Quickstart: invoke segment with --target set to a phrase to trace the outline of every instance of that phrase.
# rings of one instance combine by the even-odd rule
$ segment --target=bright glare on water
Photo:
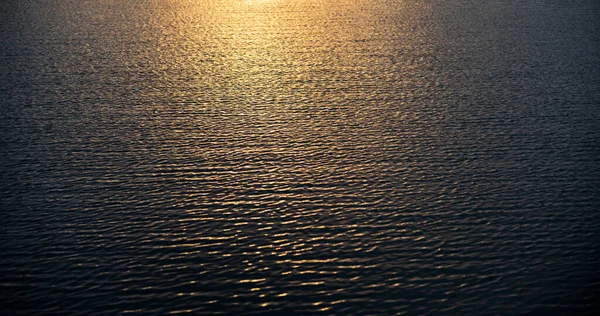
[[[568,315],[591,314],[598,309],[600,253],[600,110],[600,5],[594,0],[473,1],[469,0],[149,0],[145,1],[7,0],[0,3],[0,315],[294,314],[353,315]]]

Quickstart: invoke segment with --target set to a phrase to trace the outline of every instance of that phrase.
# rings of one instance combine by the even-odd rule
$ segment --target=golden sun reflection
[[[278,0],[244,0],[245,3],[249,5],[260,5],[268,3],[278,2]]]

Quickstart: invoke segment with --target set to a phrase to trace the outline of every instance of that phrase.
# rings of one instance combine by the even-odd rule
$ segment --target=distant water
[[[411,0],[151,0],[143,1],[7,0],[0,2],[0,314],[9,315],[281,314],[366,315],[442,315],[591,314],[599,308],[600,282],[600,4],[594,0],[473,1]]]

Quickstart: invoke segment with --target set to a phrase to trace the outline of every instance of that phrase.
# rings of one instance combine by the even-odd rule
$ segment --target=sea
[[[19,315],[593,315],[600,305],[600,2],[591,0],[5,0],[0,1],[0,315]]]

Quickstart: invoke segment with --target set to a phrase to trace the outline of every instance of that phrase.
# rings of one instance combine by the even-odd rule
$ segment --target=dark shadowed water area
[[[590,315],[598,309],[600,254],[600,4],[593,0],[476,1],[472,0],[147,0],[143,1],[5,0],[0,3],[0,315],[146,315],[150,314],[241,315],[261,314],[332,315]]]

